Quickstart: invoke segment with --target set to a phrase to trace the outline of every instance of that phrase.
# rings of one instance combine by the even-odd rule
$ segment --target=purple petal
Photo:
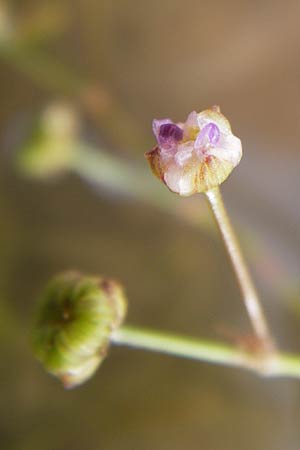
[[[152,123],[152,126],[153,132],[156,138],[158,139],[160,127],[165,124],[168,124],[173,123],[171,119],[167,118],[165,119],[154,119]]]
[[[212,146],[214,146],[219,142],[220,136],[220,131],[218,127],[215,123],[211,122],[204,126],[198,135],[195,142],[195,146],[196,148],[200,148],[207,145],[208,144]]]
[[[168,123],[160,126],[159,133],[159,138],[163,140],[167,140],[170,139],[176,142],[180,141],[183,137],[183,133],[182,129],[177,126],[176,124],[172,123]]]
[[[153,120],[153,130],[156,137],[158,143],[161,148],[169,150],[175,148],[177,143],[182,140],[183,136],[183,130],[169,119],[165,119],[161,120]]]

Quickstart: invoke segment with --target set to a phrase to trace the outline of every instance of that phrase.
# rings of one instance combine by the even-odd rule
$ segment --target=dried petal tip
[[[92,376],[106,355],[112,332],[120,326],[126,314],[126,300],[122,289],[119,284],[112,280],[95,277],[83,276],[74,272],[68,272],[54,278],[49,284],[41,298],[33,331],[33,346],[35,354],[48,372],[60,379],[66,388],[71,388],[83,383]]]
[[[154,174],[167,185],[170,190],[183,196],[189,196],[195,193],[205,192],[219,185],[226,180],[232,171],[238,164],[242,156],[242,147],[240,139],[233,135],[228,120],[222,115],[218,106],[213,107],[200,113],[194,112],[190,113],[185,123],[174,124],[170,119],[158,120],[153,121],[153,129],[158,145],[145,155]]]

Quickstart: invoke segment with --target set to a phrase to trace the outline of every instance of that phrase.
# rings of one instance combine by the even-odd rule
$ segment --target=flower
[[[111,334],[120,327],[126,314],[126,299],[122,288],[116,281],[99,277],[85,276],[75,272],[67,272],[57,276],[49,283],[41,297],[32,334],[34,351],[36,356],[48,372],[60,379],[65,387],[69,388],[74,387],[84,382],[92,376],[105,357],[110,343]]]
[[[174,123],[171,119],[153,120],[153,131],[157,140],[157,145],[151,150],[145,154],[153,172],[158,178],[164,182],[171,191],[182,196],[189,196],[195,193],[206,192],[220,185],[230,174],[240,161],[242,156],[242,147],[240,139],[232,134],[230,123],[220,111],[218,105],[199,113],[194,111],[190,113],[185,123]]]

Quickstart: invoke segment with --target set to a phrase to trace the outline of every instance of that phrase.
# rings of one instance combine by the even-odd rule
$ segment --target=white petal
[[[189,171],[189,172],[182,176],[180,180],[179,187],[179,194],[183,196],[187,196],[193,194],[195,190],[193,175],[193,171]]]
[[[229,162],[235,167],[240,162],[242,155],[242,147],[240,139],[235,136],[231,134],[227,135],[222,135],[220,141],[216,147],[211,147],[208,152],[208,154],[212,155]]]
[[[178,145],[177,151],[174,158],[176,163],[180,166],[184,166],[187,161],[193,156],[194,146],[193,147],[193,142],[189,142],[182,144]]]
[[[220,131],[226,134],[231,133],[231,129],[229,121],[220,113],[210,109],[202,112],[197,115],[198,119],[198,125],[201,129],[207,124],[211,122],[216,124],[219,127]]]
[[[178,193],[180,192],[180,181],[183,172],[181,168],[180,168],[174,164],[170,165],[172,166],[169,166],[164,175],[164,180],[167,185],[171,191]]]

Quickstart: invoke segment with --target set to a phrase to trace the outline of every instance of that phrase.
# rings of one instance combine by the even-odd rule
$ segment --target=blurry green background
[[[33,357],[29,344],[29,332],[37,295],[52,275],[68,268],[116,277],[125,284],[129,300],[128,322],[196,336],[225,339],[221,331],[249,333],[250,329],[237,286],[221,242],[213,229],[202,197],[175,202],[175,215],[109,187],[98,187],[71,173],[56,179],[40,181],[24,177],[15,167],[16,154],[28,137],[36,117],[53,102],[66,102],[80,114],[82,140],[96,148],[101,148],[129,164],[147,165],[142,154],[154,144],[150,123],[153,117],[169,117],[182,121],[192,109],[201,110],[218,103],[243,142],[244,158],[223,189],[226,202],[236,224],[275,335],[282,348],[300,352],[299,286],[300,246],[299,172],[300,98],[300,4],[298,0],[277,1],[125,0],[16,1],[0,2],[0,60],[1,68],[0,141],[1,145],[0,166],[0,448],[4,450],[141,450],[201,449],[210,450],[298,450],[300,445],[300,382],[293,380],[264,380],[246,372],[122,348],[113,348],[94,378],[74,391],[65,391],[56,380],[47,375]],[[162,189],[172,204],[174,196]]]

